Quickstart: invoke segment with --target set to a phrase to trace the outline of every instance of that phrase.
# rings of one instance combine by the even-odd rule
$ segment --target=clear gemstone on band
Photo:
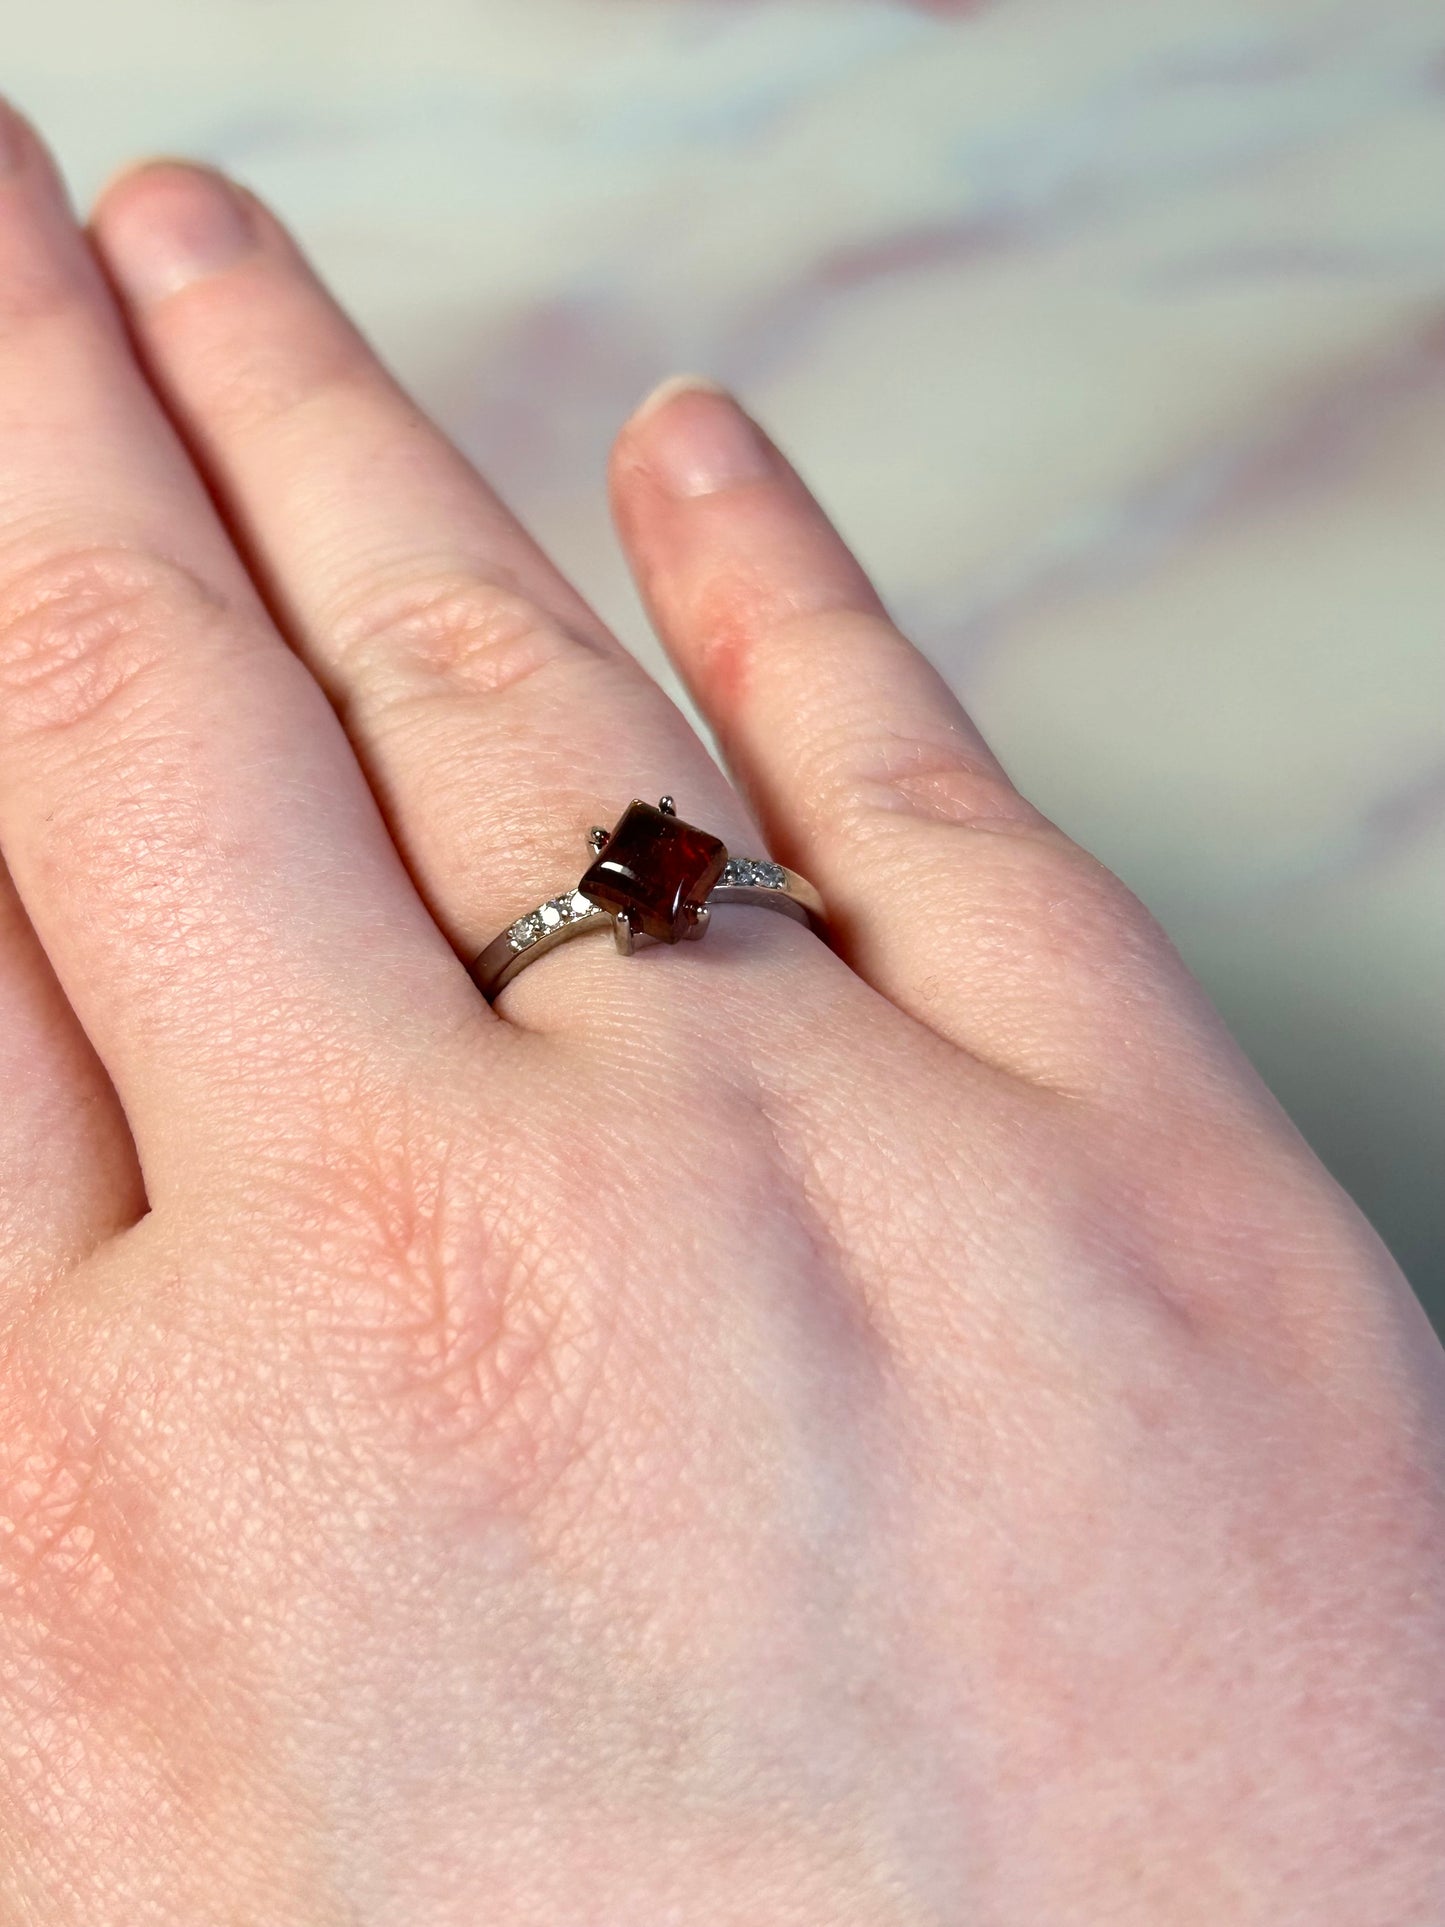
[[[515,922],[507,933],[513,950],[519,951],[529,948],[543,936],[578,920],[595,915],[597,906],[580,891],[571,891],[550,901]]]
[[[783,866],[771,861],[746,858],[736,858],[729,861],[720,879],[723,884],[774,889],[787,889],[787,874]]]

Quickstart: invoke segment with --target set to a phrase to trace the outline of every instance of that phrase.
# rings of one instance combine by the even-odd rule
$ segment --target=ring
[[[662,797],[657,808],[634,799],[611,831],[595,826],[588,836],[594,859],[575,888],[544,903],[507,926],[474,960],[469,973],[489,1004],[522,969],[559,944],[586,933],[612,930],[619,953],[631,955],[640,939],[670,944],[704,936],[717,904],[740,904],[777,910],[826,937],[825,910],[818,892],[802,877],[772,860],[730,856],[722,841],[678,818],[672,797]]]

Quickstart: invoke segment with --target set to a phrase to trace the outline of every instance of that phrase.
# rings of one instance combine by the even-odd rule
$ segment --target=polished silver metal
[[[616,913],[613,918],[613,929],[616,949],[620,955],[630,956],[634,953],[638,935],[632,914],[629,910],[623,910]]]
[[[551,899],[506,927],[472,962],[469,974],[490,1003],[522,969],[559,945],[583,934],[611,932],[619,954],[631,956],[639,944],[652,944],[635,930],[630,911],[613,915],[574,889]],[[802,876],[768,859],[730,857],[705,903],[688,905],[688,939],[702,939],[710,928],[713,912],[720,904],[764,908],[789,916],[826,940],[827,928],[823,902],[817,890]],[[590,830],[587,843],[594,854],[600,852],[610,832]],[[672,798],[664,797],[658,806],[667,814],[676,814]]]

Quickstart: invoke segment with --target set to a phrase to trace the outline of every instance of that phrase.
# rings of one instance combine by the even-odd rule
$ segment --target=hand
[[[1411,1923],[1434,1919],[1445,1858],[1440,1355],[1386,1255],[1268,1101],[1141,907],[1021,799],[776,451],[719,392],[674,388],[624,429],[612,465],[618,523],[661,634],[723,746],[739,790],[477,477],[400,396],[262,208],[204,171],[153,166],[111,189],[94,228],[130,337],[33,136],[13,126],[0,198],[0,838],[14,885],[0,955],[6,1061],[0,1204],[6,1263],[0,1374],[0,1913],[7,1922],[564,1927]],[[706,941],[620,959],[592,938],[537,961],[489,1009],[463,966],[509,920],[581,874],[587,827],[662,791],[736,851],[771,849],[823,890],[837,952],[780,916],[720,910]]]

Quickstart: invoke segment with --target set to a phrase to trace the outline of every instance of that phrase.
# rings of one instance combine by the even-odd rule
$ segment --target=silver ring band
[[[489,944],[470,966],[470,976],[490,1003],[522,969],[564,942],[589,933],[615,932],[615,914],[591,902],[579,889],[550,899],[517,920]],[[740,905],[769,909],[786,915],[826,937],[826,922],[822,900],[816,889],[802,876],[770,860],[731,857],[705,900],[709,913],[715,906]],[[707,927],[701,919],[688,934],[701,936]]]

